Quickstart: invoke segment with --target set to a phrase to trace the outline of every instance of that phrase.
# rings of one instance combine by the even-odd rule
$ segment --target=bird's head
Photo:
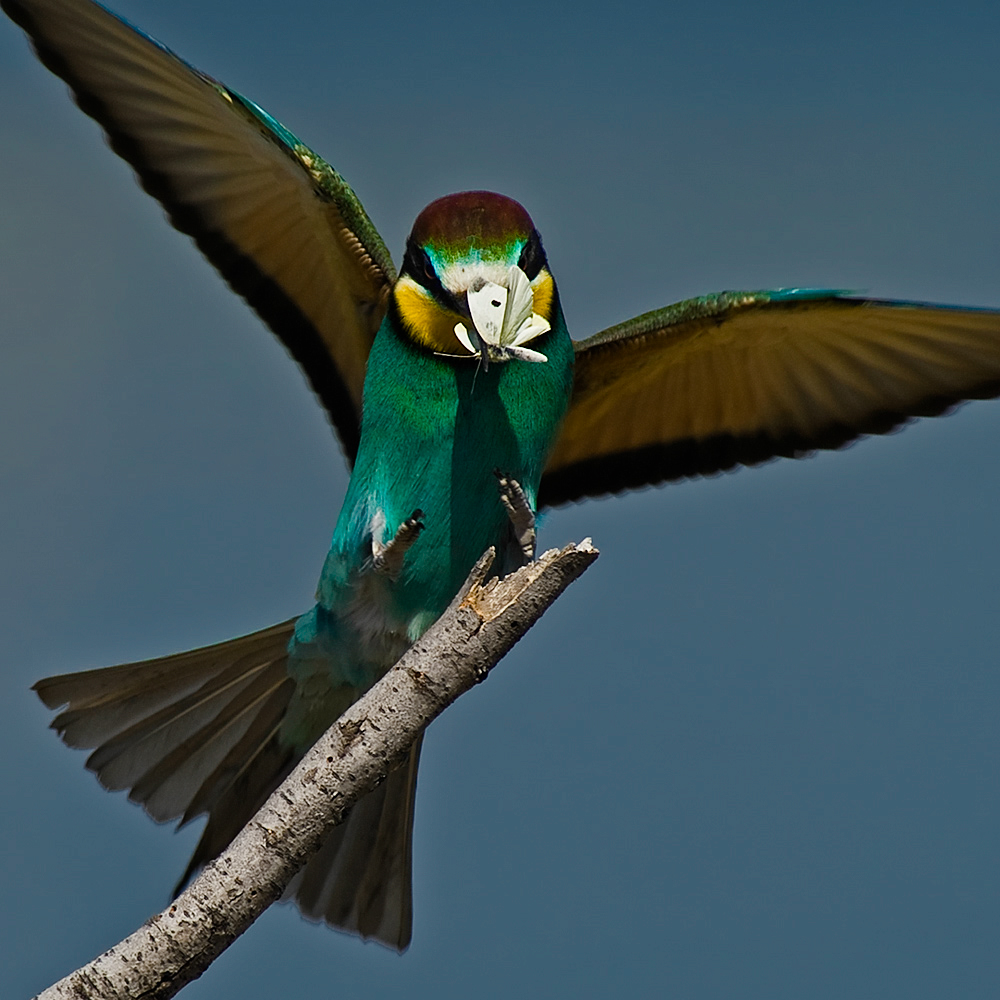
[[[475,191],[451,195],[432,202],[418,215],[407,243],[403,265],[392,296],[404,333],[422,347],[442,355],[459,358],[480,358],[483,362],[515,360],[543,362],[548,359],[530,344],[550,330],[556,291],[538,233],[525,209],[512,199],[491,192]]]

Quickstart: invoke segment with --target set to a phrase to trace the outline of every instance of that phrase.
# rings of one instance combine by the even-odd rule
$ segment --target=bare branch
[[[280,895],[291,879],[355,802],[382,781],[405,757],[414,740],[450,703],[481,680],[539,618],[560,593],[595,560],[599,552],[587,541],[550,552],[504,579],[483,584],[494,555],[492,549],[482,557],[448,610],[380,681],[325,733],[222,855],[209,865],[167,909],[147,921],[140,929],[84,967],[39,994],[39,1000],[166,1000],[202,973]]]

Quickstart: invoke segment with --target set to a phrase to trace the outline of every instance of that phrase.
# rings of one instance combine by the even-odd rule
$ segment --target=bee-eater
[[[49,678],[35,686],[48,707],[67,706],[52,723],[70,746],[94,748],[87,765],[107,788],[124,789],[158,821],[209,816],[185,879],[225,847],[311,744],[442,613],[482,551],[496,545],[500,574],[534,557],[534,515],[542,507],[840,446],[864,434],[888,432],[915,415],[938,415],[962,400],[1000,393],[1000,312],[863,299],[823,290],[728,292],[692,299],[635,318],[580,342],[571,342],[539,233],[521,205],[496,193],[468,192],[435,200],[415,220],[399,272],[360,203],[336,171],[257,105],[193,68],[92,0],[0,0],[0,6],[26,30],[41,60],[70,85],[82,110],[97,120],[150,194],[286,345],[328,413],[354,469],[311,610],[300,617],[241,638],[165,658]],[[403,950],[411,938],[410,848],[419,743],[403,766],[357,805],[296,878],[289,890],[305,914]]]

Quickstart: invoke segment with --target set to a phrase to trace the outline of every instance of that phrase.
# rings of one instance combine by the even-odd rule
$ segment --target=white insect
[[[467,291],[467,300],[474,328],[471,334],[464,323],[457,323],[454,328],[455,335],[472,356],[481,357],[485,351],[487,359],[500,361],[512,358],[533,362],[547,362],[547,356],[522,346],[527,342],[549,331],[550,325],[542,316],[534,312],[532,288],[526,275],[518,266],[510,266],[504,285],[482,280]]]

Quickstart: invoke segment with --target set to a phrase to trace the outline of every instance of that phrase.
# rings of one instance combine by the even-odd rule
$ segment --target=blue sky
[[[693,998],[994,997],[998,991],[1000,678],[999,405],[982,403],[842,452],[554,511],[544,525],[543,546],[592,535],[603,556],[493,675],[434,724],[424,745],[414,842],[415,933],[404,958],[303,922],[290,907],[274,908],[184,996],[217,1000],[360,994],[367,997],[662,996]],[[283,3],[123,0],[116,8],[199,67],[257,101],[334,164],[354,187],[397,259],[411,221],[428,200],[453,190],[490,187],[522,200],[540,228],[575,337],[686,296],[729,288],[828,285],[882,296],[1000,307],[1000,83],[996,4],[675,4],[664,6]],[[48,714],[27,688],[39,677],[186,649],[272,624],[308,607],[347,478],[338,448],[294,364],[137,186],[8,21],[0,23],[0,524],[0,740],[5,821],[0,826],[0,996],[28,996],[117,941],[165,903],[198,833],[158,828],[120,795],[108,795],[46,728]]]

